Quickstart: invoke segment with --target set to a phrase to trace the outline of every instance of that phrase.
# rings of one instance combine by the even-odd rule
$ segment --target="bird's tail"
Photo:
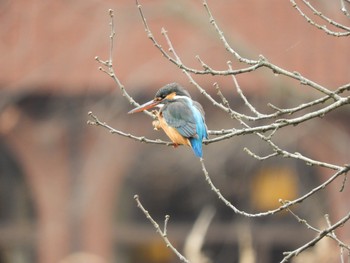
[[[198,138],[189,138],[192,149],[194,153],[197,157],[202,158],[203,153],[202,152],[202,140]]]

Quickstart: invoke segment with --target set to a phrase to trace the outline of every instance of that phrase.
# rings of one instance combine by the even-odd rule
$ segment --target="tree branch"
[[[156,231],[164,241],[167,247],[171,249],[180,260],[182,262],[189,263],[188,259],[185,258],[172,244],[169,240],[167,236],[167,225],[170,218],[169,214],[165,216],[164,227],[163,231],[159,225],[152,217],[150,214],[144,207],[140,201],[138,195],[135,195],[134,198],[137,204],[137,207],[143,212],[146,217],[152,224],[156,230]]]
[[[309,1],[303,0],[302,0],[305,5],[313,12],[313,14],[317,16],[331,25],[332,25],[340,29],[346,31],[344,32],[336,32],[332,30],[328,29],[326,25],[321,25],[317,23],[304,13],[294,0],[290,0],[293,6],[308,23],[317,28],[321,30],[322,30],[329,35],[335,36],[338,37],[346,37],[350,35],[350,27],[341,24],[336,22],[323,14],[314,7],[313,6]],[[342,6],[341,10],[342,9],[343,13],[347,14],[347,10],[346,10],[344,2],[341,2]]]
[[[262,54],[256,60],[247,58],[238,53],[228,42],[211,11],[206,0],[202,3],[209,18],[210,23],[216,31],[224,47],[236,60],[245,66],[234,70],[229,60],[227,70],[216,70],[202,60],[198,55],[194,56],[202,68],[197,69],[186,66],[176,51],[166,29],[162,27],[161,32],[169,49],[164,49],[154,36],[147,22],[146,17],[138,0],[135,1],[147,36],[153,44],[165,58],[181,70],[186,76],[191,84],[213,105],[226,113],[231,120],[239,122],[240,128],[209,130],[208,133],[216,137],[203,141],[204,145],[230,139],[235,136],[242,136],[254,133],[259,139],[270,147],[272,152],[263,156],[254,153],[245,146],[244,150],[252,157],[262,161],[279,156],[286,158],[290,158],[301,161],[307,164],[325,168],[336,171],[329,178],[300,197],[291,201],[281,201],[282,205],[272,210],[258,213],[249,213],[239,209],[224,197],[219,189],[213,183],[205,166],[204,159],[200,158],[200,162],[204,177],[210,188],[221,201],[236,214],[253,218],[273,215],[284,210],[289,211],[296,219],[307,227],[317,232],[316,237],[293,251],[286,252],[282,262],[286,262],[306,249],[314,245],[326,236],[335,240],[341,249],[341,255],[344,248],[349,252],[349,247],[335,235],[334,230],[340,227],[350,219],[350,213],[336,223],[332,225],[327,218],[328,226],[325,230],[320,230],[310,225],[306,220],[302,219],[290,210],[291,207],[302,202],[311,196],[328,186],[339,176],[344,175],[341,191],[344,189],[347,176],[350,166],[346,165],[342,166],[313,159],[297,152],[293,153],[281,148],[277,143],[272,140],[276,134],[286,127],[298,125],[316,118],[320,118],[339,108],[350,104],[350,97],[346,92],[350,91],[350,83],[333,89],[325,87],[305,77],[298,72],[287,70],[270,62]],[[250,73],[262,68],[269,69],[271,73],[285,76],[296,81],[318,92],[319,97],[289,108],[278,107],[270,103],[266,104],[274,111],[270,113],[259,112],[246,96],[235,75]],[[231,107],[229,101],[221,90],[218,83],[213,83],[219,98],[214,98],[194,79],[192,75],[209,75],[227,77],[231,77],[233,84],[238,95],[250,112],[249,115],[238,111]],[[114,42],[116,37],[113,10],[109,10],[110,22],[110,41],[109,58],[105,60],[95,57],[96,61],[100,64],[99,69],[113,79],[127,101],[134,106],[140,106],[127,91],[116,75],[113,68],[113,60]],[[304,4],[310,10],[320,19],[339,29],[339,32],[333,31],[311,20],[301,9],[294,0],[290,0],[294,8],[313,26],[324,31],[328,34],[335,36],[350,36],[350,28],[334,21],[320,12],[306,0],[302,0]],[[113,128],[104,122],[100,121],[98,117],[89,111],[90,119],[87,124],[103,127],[111,133],[141,142],[169,146],[174,143],[158,140],[153,140],[143,136],[139,137]],[[190,262],[183,255],[176,250],[167,237],[167,227],[170,216],[165,217],[163,231],[142,204],[136,194],[135,199],[138,206],[160,235],[166,244],[182,262]],[[345,4],[350,0],[340,0],[342,12],[349,17]],[[156,118],[152,112],[144,111],[149,117]],[[304,110],[307,113],[299,113]]]

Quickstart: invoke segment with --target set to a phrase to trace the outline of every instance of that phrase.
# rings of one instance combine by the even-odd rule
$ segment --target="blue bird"
[[[158,107],[160,111],[156,111],[157,120],[153,121],[153,125],[156,130],[163,129],[164,131],[174,144],[174,148],[180,145],[187,145],[191,147],[195,155],[200,158],[203,156],[202,149],[202,143],[203,139],[208,138],[207,127],[205,123],[205,115],[202,106],[197,102],[192,100],[190,94],[182,87],[176,83],[172,83],[164,86],[157,92],[154,99],[128,112],[130,113],[134,113],[143,111],[151,108]]]

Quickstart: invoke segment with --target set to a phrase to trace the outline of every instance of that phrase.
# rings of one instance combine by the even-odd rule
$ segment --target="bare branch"
[[[284,210],[289,207],[293,206],[296,204],[300,203],[306,199],[319,191],[323,189],[341,175],[347,173],[350,169],[350,167],[343,167],[336,172],[336,173],[323,183],[321,184],[302,196],[294,200],[286,202],[278,208],[264,212],[256,213],[249,213],[239,209],[235,206],[223,196],[220,190],[215,186],[210,177],[205,165],[203,158],[201,158],[200,161],[205,179],[209,185],[211,189],[217,196],[219,200],[220,200],[235,213],[243,216],[250,217],[261,217],[275,214]]]
[[[317,16],[328,23],[342,30],[344,30],[347,32],[336,32],[329,29],[328,29],[326,25],[321,25],[317,23],[304,13],[294,0],[289,1],[293,4],[292,5],[308,23],[330,35],[338,37],[345,37],[350,35],[350,27],[348,27],[339,23],[335,22],[334,20],[329,18],[323,14],[314,7],[313,7],[309,1],[303,0],[302,0],[305,5]],[[346,15],[347,10],[346,10],[344,2],[340,2],[342,3],[342,10]]]
[[[341,10],[345,16],[349,17],[350,19],[350,14],[346,7],[345,2],[345,0],[340,0],[341,6]],[[348,4],[349,2],[350,4],[349,0],[346,0]]]
[[[204,0],[203,4],[208,14],[209,18],[209,22],[212,24],[219,35],[220,39],[223,43],[227,51],[231,53],[239,62],[243,62],[250,65],[258,65],[259,63],[259,61],[255,60],[251,60],[243,57],[236,51],[233,49],[227,41],[222,30],[220,29],[213,16],[209,8],[208,4],[206,0]]]
[[[161,145],[172,146],[173,144],[174,143],[170,142],[163,141],[159,139],[155,140],[149,139],[143,136],[138,137],[129,133],[126,133],[119,130],[115,129],[104,122],[100,121],[96,115],[95,115],[91,112],[88,113],[88,115],[94,120],[88,120],[87,124],[96,126],[100,126],[106,129],[112,134],[117,134],[124,137],[128,138],[144,143],[160,144]]]
[[[291,258],[319,242],[325,236],[332,238],[340,248],[341,259],[343,263],[343,250],[346,250],[350,256],[349,246],[340,240],[333,231],[349,221],[350,213],[336,223],[332,225],[328,217],[326,217],[328,227],[324,230],[317,229],[291,211],[291,207],[302,202],[331,184],[338,176],[345,175],[340,191],[344,189],[347,177],[347,173],[350,169],[349,165],[342,166],[314,159],[297,152],[291,152],[280,147],[275,141],[275,134],[279,133],[283,128],[297,125],[319,117],[320,118],[339,108],[350,104],[350,96],[345,92],[350,90],[350,83],[337,88],[329,88],[305,77],[298,72],[290,71],[270,62],[262,54],[255,60],[246,58],[237,52],[228,42],[223,32],[220,28],[211,11],[206,0],[202,3],[208,15],[210,24],[214,27],[224,47],[236,61],[243,63],[243,68],[233,69],[230,61],[227,70],[217,70],[206,63],[198,56],[194,56],[200,65],[200,69],[191,68],[183,64],[182,60],[176,51],[166,29],[161,27],[161,33],[165,40],[168,48],[164,49],[154,36],[148,24],[141,5],[136,1],[137,7],[147,36],[165,58],[180,69],[185,74],[189,81],[208,101],[228,115],[234,121],[239,124],[240,128],[210,130],[208,133],[217,137],[202,141],[205,145],[238,136],[254,134],[271,148],[271,153],[264,155],[257,154],[245,147],[244,150],[252,157],[262,161],[278,156],[301,161],[307,164],[334,170],[333,174],[325,181],[293,201],[281,201],[281,205],[273,210],[257,213],[249,213],[239,209],[223,196],[219,188],[214,185],[205,166],[204,160],[200,157],[200,162],[204,177],[210,188],[220,200],[235,213],[243,216],[252,218],[273,215],[281,211],[286,210],[290,213],[300,222],[317,233],[316,237],[293,251],[286,252],[282,262],[286,262]],[[257,71],[262,68],[269,69],[272,74],[279,74],[296,81],[318,92],[319,96],[315,98],[290,108],[285,108],[267,103],[274,112],[266,114],[258,111],[246,96],[239,84],[236,75]],[[218,96],[214,99],[202,86],[198,84],[193,75],[231,76],[235,88],[240,98],[251,113],[249,114],[242,113],[230,106],[230,102],[220,88],[218,83],[213,84]],[[114,14],[113,10],[109,10],[110,22],[110,47],[108,60],[102,60],[98,57],[94,58],[100,65],[100,70],[112,78],[130,104],[140,106],[127,91],[116,75],[113,68],[113,54],[115,35]],[[333,31],[324,26],[317,23],[309,18],[295,2],[291,0],[293,7],[313,26],[324,31],[328,34],[336,36],[350,36],[350,28],[334,21],[320,12],[306,0],[301,0],[308,9],[312,11],[317,18],[339,29],[339,32]],[[141,142],[171,146],[173,143],[160,140],[147,139],[143,136],[139,137],[113,128],[104,122],[100,121],[98,117],[90,112],[88,124],[100,126],[115,134]],[[189,262],[189,260],[176,250],[167,237],[167,231],[169,216],[165,216],[163,231],[140,202],[139,197],[135,194],[135,199],[138,206],[160,235],[166,244],[177,256],[183,262]],[[349,17],[345,4],[350,0],[340,0],[342,12]],[[155,118],[154,113],[146,111],[147,116]],[[303,109],[307,113],[301,113]]]
[[[240,56],[230,45],[227,41],[223,34],[223,31],[219,27],[210,10],[208,4],[205,0],[203,4],[208,14],[210,23],[214,26],[217,32],[225,47],[230,53],[234,55],[239,62],[243,62],[250,65],[255,65],[259,68],[264,67],[271,69],[274,74],[279,74],[284,75],[290,78],[300,81],[301,84],[309,86],[325,94],[330,96],[335,99],[340,99],[340,97],[336,95],[332,92],[321,85],[314,82],[306,78],[299,73],[294,71],[293,73],[278,66],[271,63],[262,55],[260,55],[259,60],[252,60],[246,59]]]
[[[215,132],[214,130],[213,134],[221,134],[223,135],[206,141],[205,144],[213,143],[219,141],[228,139],[234,136],[245,134],[249,134],[259,132],[264,132],[268,131],[282,128],[288,126],[294,126],[302,123],[311,119],[324,116],[328,113],[340,107],[350,103],[350,95],[349,97],[343,98],[321,109],[302,115],[302,116],[289,119],[277,119],[274,123],[267,125],[263,125],[255,127],[248,127],[244,129],[238,130],[236,129],[222,130]]]
[[[264,156],[260,156],[254,153],[247,148],[245,146],[244,151],[245,151],[251,156],[261,161],[266,160],[279,155],[279,153],[277,152],[275,152],[271,154]]]
[[[133,96],[129,95],[124,86],[118,78],[114,71],[113,64],[113,57],[112,59],[113,54],[114,40],[116,36],[114,22],[114,11],[111,9],[109,9],[110,22],[110,26],[111,30],[109,38],[110,38],[109,57],[109,59],[105,61],[101,60],[97,55],[95,58],[96,61],[101,64],[101,68],[100,66],[99,69],[111,77],[117,85],[122,93],[122,97],[123,96],[128,100],[130,104],[136,107],[141,105],[135,101],[132,97]],[[144,111],[144,113],[148,115],[154,119],[155,117],[156,116],[148,111]]]
[[[292,251],[283,253],[285,256],[281,262],[281,263],[288,262],[292,257],[296,256],[302,252],[303,251],[313,246],[323,238],[331,233],[336,229],[340,227],[347,222],[350,218],[350,213],[348,213],[348,214],[336,223],[322,231],[313,239],[306,243],[302,246]]]
[[[236,88],[237,92],[244,102],[245,104],[259,119],[265,118],[269,117],[267,115],[259,113],[255,108],[247,99],[240,87],[238,83],[237,79],[235,75],[231,75],[233,81]],[[232,67],[231,62],[229,62],[227,63],[230,70],[232,70]]]
[[[139,195],[135,195],[134,198],[137,204],[137,207],[143,212],[146,217],[152,224],[156,230],[156,231],[161,237],[164,241],[167,247],[171,249],[176,255],[180,260],[182,262],[189,263],[189,260],[184,257],[172,244],[169,240],[167,236],[167,225],[170,218],[170,216],[168,215],[166,215],[164,225],[164,230],[161,230],[158,223],[154,220],[150,214],[144,207],[139,199]]]
[[[294,217],[295,217],[298,222],[303,224],[308,228],[306,229],[310,229],[320,234],[322,233],[322,231],[308,223],[306,220],[301,218],[294,212],[289,208],[286,208],[287,211]],[[338,239],[333,230],[325,235],[334,240],[338,245],[340,247],[349,251],[350,253],[350,246],[346,244],[342,241]],[[331,222],[330,224],[329,215],[327,214],[326,213],[325,217],[329,228],[333,227],[332,226]],[[282,204],[285,204],[283,203],[285,202],[281,201]]]

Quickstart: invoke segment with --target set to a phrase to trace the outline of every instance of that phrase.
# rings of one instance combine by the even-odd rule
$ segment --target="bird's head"
[[[185,97],[191,98],[190,94],[182,87],[177,83],[171,83],[164,86],[158,90],[156,94],[154,99],[141,105],[138,107],[128,112],[129,114],[139,112],[156,107],[161,107],[166,103],[170,101],[175,100],[178,98]]]

